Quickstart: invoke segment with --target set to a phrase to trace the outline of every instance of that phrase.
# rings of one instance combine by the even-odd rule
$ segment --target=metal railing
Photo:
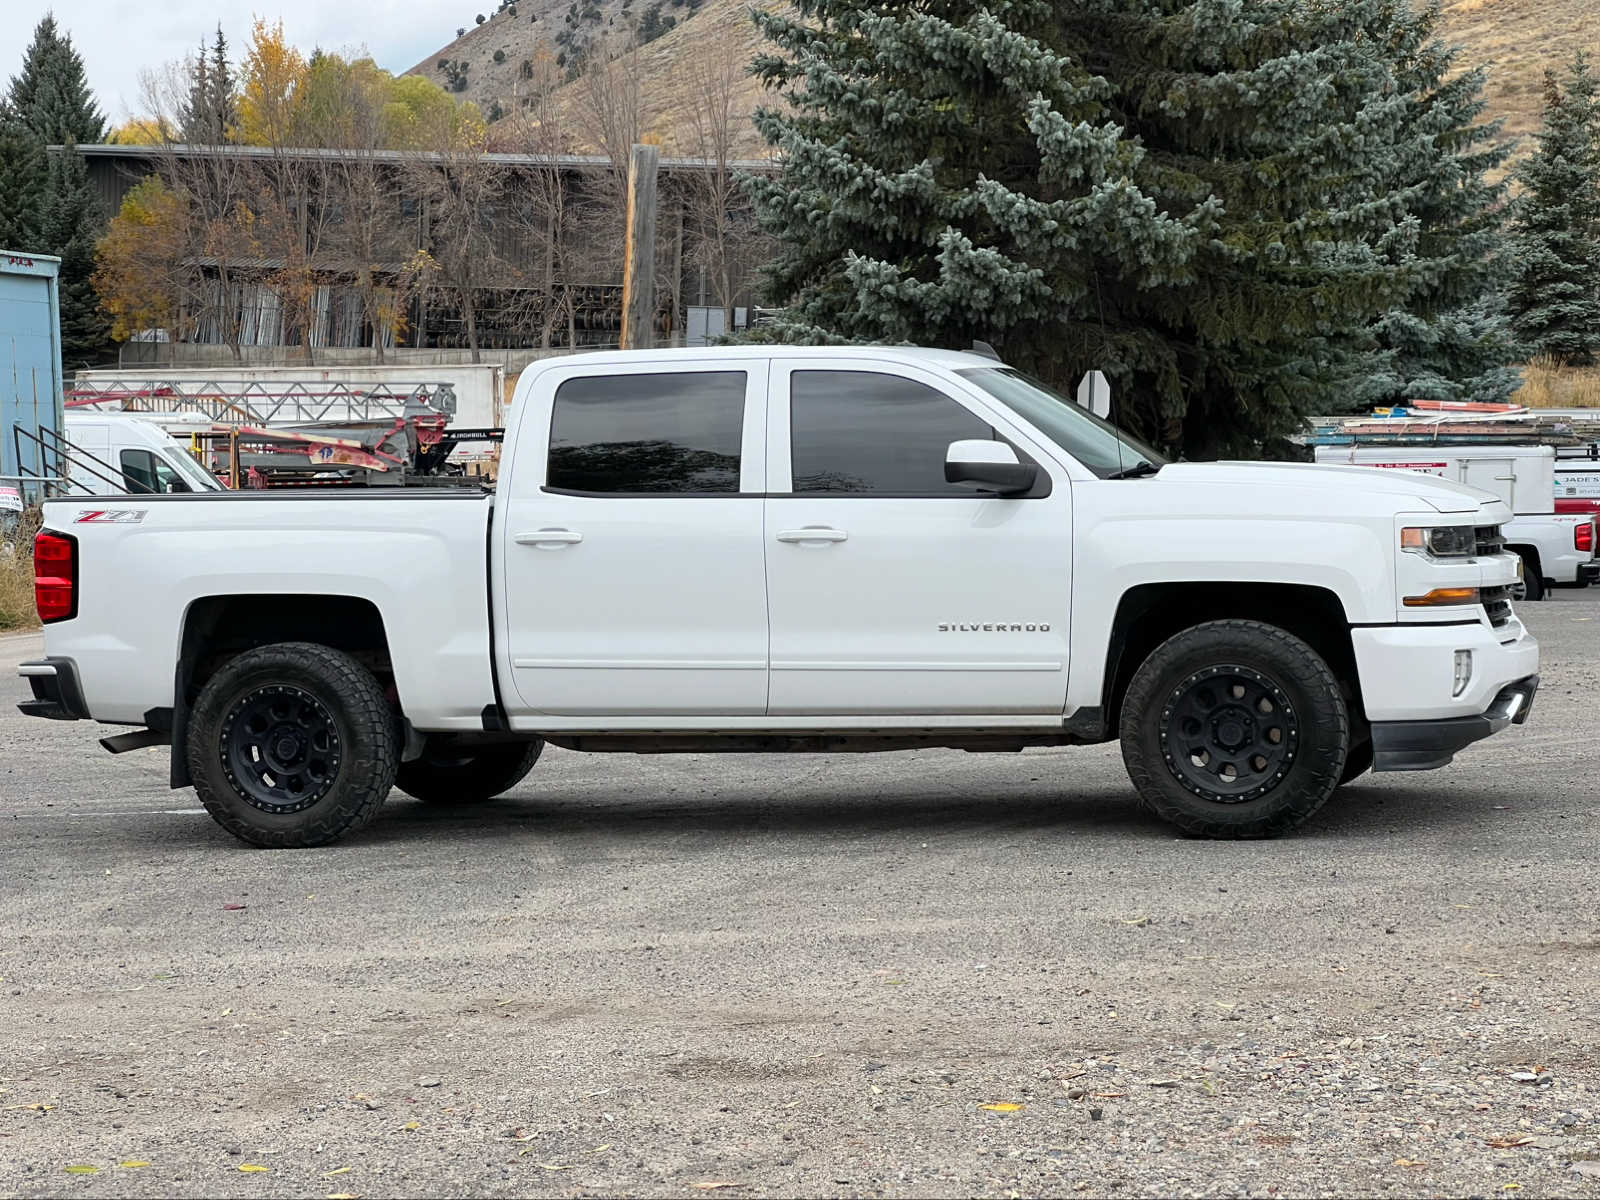
[[[13,439],[19,466],[23,463],[25,446],[31,446],[34,460],[40,464],[40,471],[29,471],[25,468],[24,482],[36,484],[48,495],[48,481],[61,485],[62,493],[77,489],[88,495],[95,494],[94,489],[77,477],[77,472],[82,471],[112,485],[112,494],[156,494],[154,489],[127,475],[114,466],[73,445],[57,431],[41,426],[36,432],[19,426],[13,427]],[[50,473],[46,474],[43,467],[47,457],[51,463]]]

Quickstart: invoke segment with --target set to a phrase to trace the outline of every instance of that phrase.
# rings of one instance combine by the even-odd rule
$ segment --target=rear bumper
[[[34,698],[19,703],[18,709],[26,715],[56,720],[70,720],[89,719],[89,712],[85,702],[74,661],[68,658],[52,657],[20,664],[18,674],[29,681]]]
[[[1588,586],[1600,580],[1600,563],[1591,562],[1580,567],[1577,582],[1579,586]]]
[[[1415,771],[1436,769],[1449,764],[1460,750],[1513,724],[1522,724],[1528,719],[1539,684],[1539,676],[1533,675],[1504,686],[1483,714],[1431,720],[1379,722],[1371,726],[1375,771]]]

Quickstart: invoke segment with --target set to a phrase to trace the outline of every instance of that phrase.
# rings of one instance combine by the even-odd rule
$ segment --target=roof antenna
[[[1004,361],[992,345],[985,341],[974,339],[971,348],[972,352],[998,362]]]

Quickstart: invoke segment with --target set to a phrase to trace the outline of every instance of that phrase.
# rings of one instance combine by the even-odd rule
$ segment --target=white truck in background
[[[1540,601],[1550,586],[1583,588],[1600,578],[1600,538],[1594,513],[1557,512],[1557,460],[1554,446],[1487,443],[1426,446],[1320,445],[1315,448],[1315,462],[1422,472],[1495,494],[1509,505],[1516,516],[1502,527],[1508,548],[1523,560],[1523,572],[1514,598]]]
[[[749,347],[588,354],[540,361],[521,374],[496,492],[351,489],[340,492],[163,494],[48,502],[33,558],[46,655],[19,668],[31,685],[30,716],[134,726],[102,742],[112,752],[170,744],[172,786],[192,786],[219,824],[252,845],[290,847],[329,844],[369,821],[394,786],[429,803],[462,804],[506,792],[532,768],[544,743],[590,752],[880,751],[934,747],[997,752],[1118,740],[1136,793],[1154,812],[1195,835],[1236,838],[1288,832],[1364,771],[1440,768],[1471,743],[1527,719],[1538,685],[1539,648],[1509,602],[1519,565],[1500,535],[1513,513],[1498,497],[1419,473],[1268,463],[1172,464],[1065,398],[990,357],[901,347]]]

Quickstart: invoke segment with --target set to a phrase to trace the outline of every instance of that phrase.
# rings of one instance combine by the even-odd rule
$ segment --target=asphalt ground
[[[1600,602],[1565,598],[1523,612],[1544,645],[1544,686],[1532,719],[1431,774],[1367,776],[1292,838],[1239,845],[1184,839],[1137,807],[1114,747],[986,756],[943,751],[851,756],[584,756],[552,750],[512,796],[472,811],[440,812],[396,795],[371,827],[334,848],[276,853],[242,847],[165,781],[164,751],[103,754],[96,727],[21,718],[10,664],[39,652],[37,635],[0,641],[0,1196],[775,1195],[1600,1195],[1600,919],[1595,916]]]

